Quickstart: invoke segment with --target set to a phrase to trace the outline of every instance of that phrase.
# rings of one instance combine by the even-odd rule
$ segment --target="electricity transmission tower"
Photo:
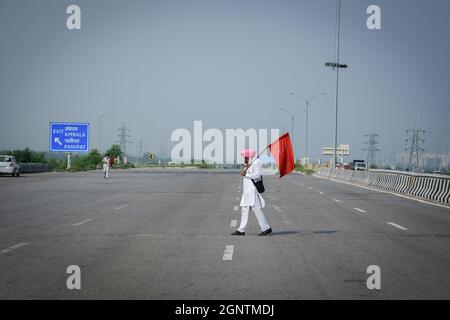
[[[138,139],[139,143],[136,144],[136,164],[137,164],[141,163],[142,159],[142,153],[143,143],[143,139],[141,138]]]
[[[143,144],[143,140],[141,137],[139,140],[139,151],[138,156],[139,160],[137,161],[141,162],[142,160],[142,152]]]
[[[395,142],[392,142],[391,160],[391,168],[394,169],[396,168],[396,147]]]
[[[379,140],[378,142],[379,135],[375,133],[369,133],[363,136],[368,140],[363,143],[368,146],[367,147],[362,149],[362,151],[367,151],[367,156],[366,160],[367,164],[367,168],[369,168],[373,165],[375,164],[375,160],[376,152],[381,150],[378,148]]]
[[[439,153],[440,143],[440,137],[438,134],[436,137],[436,147],[434,163],[434,170],[436,171],[440,171],[440,168],[441,166],[439,158],[440,158]]]
[[[125,127],[125,125],[123,122],[122,125],[118,130],[119,130],[118,138],[120,139],[115,142],[119,143],[120,147],[124,157],[126,156],[126,145],[129,143],[133,143],[127,139],[131,136],[127,133],[132,130],[128,129],[130,128]]]
[[[421,143],[423,143],[426,141],[422,137],[426,131],[418,128],[417,124],[417,120],[415,120],[415,126],[412,128],[405,131],[410,136],[406,140],[407,143],[410,143],[410,147],[405,149],[405,151],[409,151],[409,155],[408,168],[411,171],[419,172],[419,152],[425,150],[421,147]]]

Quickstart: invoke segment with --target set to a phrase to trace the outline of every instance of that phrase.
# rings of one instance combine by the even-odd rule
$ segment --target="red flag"
[[[268,148],[274,158],[279,169],[280,178],[288,174],[294,170],[295,166],[294,155],[290,138],[289,133],[286,133],[280,137],[274,142],[269,145]]]

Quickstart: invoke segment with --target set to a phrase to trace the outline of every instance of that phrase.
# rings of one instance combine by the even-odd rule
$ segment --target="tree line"
[[[48,156],[45,152],[40,152],[34,151],[27,147],[21,150],[6,150],[0,151],[0,154],[14,156],[19,163],[37,163],[48,164],[50,171],[63,171],[67,170],[67,157],[61,158]],[[109,154],[112,157],[117,158],[123,155],[119,145],[113,144],[103,155],[96,149],[91,150],[88,154],[72,154],[70,171],[84,171],[101,168],[102,164],[102,160],[105,154]]]

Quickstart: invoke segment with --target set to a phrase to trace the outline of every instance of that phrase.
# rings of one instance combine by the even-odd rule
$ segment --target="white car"
[[[14,156],[6,155],[0,155],[0,174],[8,174],[12,176],[16,176],[18,177],[20,173],[20,166],[17,162]]]

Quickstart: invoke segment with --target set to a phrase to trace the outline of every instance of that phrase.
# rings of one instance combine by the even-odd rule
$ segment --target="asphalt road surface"
[[[239,203],[242,180],[236,171],[179,171],[135,169],[111,172],[111,179],[105,182],[100,171],[81,173],[49,173],[24,175],[19,178],[0,177],[0,299],[450,299],[450,209],[436,206],[311,176],[292,174],[280,180],[275,176],[266,176],[265,213],[274,232],[271,236],[261,237],[255,215],[251,212],[249,226],[244,237],[230,237],[240,219]],[[66,273],[69,265],[78,265],[81,271],[81,290],[69,290],[66,283],[70,274]],[[381,289],[368,289],[366,282],[370,275],[366,269],[372,265],[380,266]]]

